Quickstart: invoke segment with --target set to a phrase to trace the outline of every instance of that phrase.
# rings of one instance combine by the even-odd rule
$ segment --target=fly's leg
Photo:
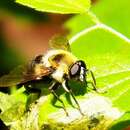
[[[87,73],[88,71],[91,75],[93,81],[92,82],[88,82],[92,84],[93,88],[93,91],[94,89],[97,93],[98,91],[96,87],[96,80],[94,75],[92,71],[91,70],[87,70]]]
[[[69,92],[73,98],[75,102],[77,105],[78,109],[82,116],[83,115],[84,115],[81,110],[80,106],[74,95],[72,90],[70,88]]]
[[[96,86],[96,80],[94,75],[92,71],[91,70],[87,70],[87,73],[88,71],[91,75],[93,82],[89,82],[87,83],[91,83],[93,87],[93,90],[97,92],[98,93],[106,93],[106,90],[98,90]]]
[[[37,89],[31,87],[31,85],[25,85],[26,90],[29,94],[28,99],[27,97],[26,108],[27,112],[28,111],[30,107],[30,103],[31,104],[37,100],[40,96],[41,91]]]
[[[67,117],[68,116],[69,116],[64,103],[59,97],[56,93],[55,91],[57,88],[59,84],[55,82],[49,87],[49,89],[54,96],[58,101],[62,103],[64,111],[65,111]]]
[[[84,115],[81,110],[80,106],[73,93],[73,92],[68,85],[68,81],[67,80],[63,82],[62,85],[65,91],[69,93],[71,95],[75,102],[77,106],[79,111],[81,114],[82,115]]]

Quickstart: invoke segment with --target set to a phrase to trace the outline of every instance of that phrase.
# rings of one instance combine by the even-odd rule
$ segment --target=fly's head
[[[86,65],[84,61],[80,60],[78,61],[77,61],[73,64],[71,66],[69,70],[69,75],[71,80],[72,79],[77,80],[81,82],[86,82]]]

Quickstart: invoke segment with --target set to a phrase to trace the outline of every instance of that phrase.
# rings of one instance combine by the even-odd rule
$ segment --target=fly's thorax
[[[56,70],[51,74],[52,78],[61,83],[62,83],[64,79],[64,75],[69,75],[69,69],[71,65],[77,61],[77,58],[71,53],[67,51],[63,50],[51,50],[47,52],[46,55],[45,54],[42,60],[44,65],[44,66],[53,68]]]
[[[42,61],[44,65],[44,66],[48,67],[52,67],[56,68],[62,63],[64,63],[69,66],[78,60],[77,59],[72,53],[71,53],[67,51],[63,50],[51,50],[47,52],[42,59]]]
[[[67,64],[63,63],[61,63],[57,68],[55,71],[55,73],[54,71],[52,75],[51,75],[53,79],[54,79],[60,83],[62,83],[64,80],[64,75],[68,75],[69,71],[69,66]]]

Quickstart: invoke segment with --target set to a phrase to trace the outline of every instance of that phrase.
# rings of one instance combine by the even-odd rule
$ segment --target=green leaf
[[[110,130],[124,130],[124,128],[127,128],[130,124],[130,117],[129,119],[130,115],[130,112],[126,112],[126,113],[122,115],[122,117],[117,120],[113,122],[112,127],[110,127]]]
[[[71,13],[83,13],[87,12],[90,7],[90,0],[52,0],[54,1],[50,0],[31,0],[33,1],[27,0],[17,0],[15,1],[19,3],[35,9],[39,11],[47,12],[56,13],[68,14]]]
[[[88,28],[75,36],[73,36],[77,39],[71,40],[73,39],[69,40],[72,41],[71,48],[72,46],[72,52],[80,59],[85,60],[88,67],[90,69],[93,71],[96,77],[97,85],[97,87],[107,91],[105,94],[101,94],[111,100],[114,107],[118,108],[120,110],[124,113],[129,112],[130,108],[128,104],[130,104],[130,98],[129,100],[130,94],[130,89],[129,85],[130,79],[130,67],[129,69],[130,63],[130,42],[123,37],[119,35],[118,34],[118,33],[111,28],[105,26],[101,24]],[[72,33],[74,33],[73,30]]]
[[[0,108],[1,112],[0,115],[0,119],[4,121],[5,124],[9,125],[16,121],[23,116],[25,109],[26,98],[27,98],[25,94],[22,93],[26,90],[23,87],[21,88],[13,93],[14,94],[8,95],[10,94],[5,94],[1,92],[0,93]]]
[[[91,16],[88,14],[82,14],[74,16],[65,23],[65,27],[69,29],[71,33],[70,32],[69,37],[71,37],[75,35],[79,32],[85,29],[86,28],[88,28],[94,25],[95,25],[95,20],[94,22],[92,18],[91,20]],[[77,25],[81,25],[79,26],[77,28]]]
[[[107,90],[107,94],[103,94],[108,97],[113,101],[114,105],[115,105],[123,110],[128,111],[130,108],[127,104],[130,103],[129,96],[130,88],[129,90],[130,72],[130,68],[129,70],[130,62],[130,43],[129,43],[115,35],[112,34],[112,33],[105,30],[103,28],[99,29],[98,28],[94,30],[89,32],[90,33],[85,34],[77,39],[73,44],[72,42],[72,50],[75,55],[81,59],[85,60],[88,66],[94,73],[96,77],[97,82],[97,86],[103,88]],[[78,52],[82,52],[83,53],[78,53]]]
[[[109,26],[113,27],[113,28],[130,38],[130,30],[129,26],[130,20],[129,14],[130,10],[129,6],[130,2],[129,0],[113,0],[115,1],[111,0],[100,0],[96,5],[91,8],[92,10],[97,16],[100,20],[101,21]]]
[[[9,109],[9,108],[13,106],[13,104],[15,104],[21,102],[25,103],[26,101],[26,95],[22,93],[26,90],[23,88],[24,87],[20,88],[20,89],[16,91],[12,94],[8,95],[10,94],[7,94],[0,92],[0,109],[3,113],[4,112]]]
[[[130,10],[129,5],[129,0],[110,0],[100,0],[94,4],[91,8],[91,11],[94,12],[94,13],[100,21],[101,22],[113,28],[119,32],[120,32],[126,36],[126,37],[130,38],[130,28],[127,27],[129,27],[130,19],[129,14]],[[81,27],[84,27],[82,30],[86,28],[91,26],[92,24],[96,24],[97,22],[94,18],[93,20],[89,14],[88,13],[88,17],[85,13],[84,15],[76,16],[71,19],[68,22],[67,20],[66,27],[69,27],[67,28],[71,29],[71,36],[72,36],[78,32],[81,31]],[[81,25],[77,27],[76,25]],[[108,7],[112,7],[111,9]],[[88,21],[85,20],[88,19]],[[88,22],[89,20],[89,24]],[[77,23],[79,24],[76,24]]]
[[[130,88],[129,84],[130,80],[130,47],[129,30],[128,25],[129,27],[129,16],[128,12],[130,12],[128,7],[129,3],[129,0],[122,1],[103,0],[98,2],[95,6],[91,6],[93,11],[99,18],[94,17],[96,16],[90,12],[86,15],[79,15],[72,18],[64,25],[70,29],[70,37],[73,38],[69,40],[72,44],[72,50],[75,55],[81,59],[84,59],[88,65],[89,68],[94,71],[94,73],[96,76],[97,86],[106,90],[107,92],[102,95],[109,98],[112,102],[113,106],[119,109],[124,113],[128,113],[130,109],[129,105],[130,103]],[[120,130],[127,127],[129,123],[130,119],[129,114],[124,114],[125,116],[120,117],[111,127],[112,130]],[[86,23],[85,19],[88,19],[89,22]],[[110,6],[114,7],[110,11]],[[76,26],[77,24],[82,26]],[[83,53],[77,53],[81,51]],[[103,23],[102,27],[101,21]],[[106,23],[108,26],[104,25]]]

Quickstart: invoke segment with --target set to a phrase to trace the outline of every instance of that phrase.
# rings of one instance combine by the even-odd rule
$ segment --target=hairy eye
[[[80,66],[79,65],[75,63],[76,64],[72,65],[72,67],[70,69],[70,76],[74,76],[79,74],[80,72]]]

